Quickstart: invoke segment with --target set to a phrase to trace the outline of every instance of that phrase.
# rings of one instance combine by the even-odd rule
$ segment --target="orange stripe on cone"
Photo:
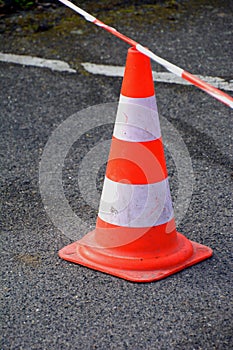
[[[106,172],[106,176],[110,179],[117,182],[124,182],[134,184],[144,184],[158,182],[164,180],[167,176],[167,171],[162,141],[161,138],[153,141],[145,142],[131,142],[123,141],[113,137]],[[150,165],[153,164],[153,167]]]
[[[119,135],[119,139],[113,135],[109,158],[96,226],[95,230],[91,231],[80,240],[65,247],[59,251],[59,256],[64,259],[76,263],[135,282],[147,282],[161,279],[207,258],[212,255],[212,249],[191,241],[176,231],[163,148],[158,120],[156,101],[150,102],[154,95],[154,87],[149,59],[132,47],[128,52],[125,72],[121,92],[122,98],[128,105],[118,108],[118,126],[115,130],[115,135]],[[143,103],[152,105],[153,114],[146,112],[146,123],[141,116]],[[150,120],[155,121],[152,134],[147,130]],[[130,115],[130,126],[126,123]],[[142,120],[142,125],[139,133],[140,125]],[[136,122],[134,123],[134,112]]]

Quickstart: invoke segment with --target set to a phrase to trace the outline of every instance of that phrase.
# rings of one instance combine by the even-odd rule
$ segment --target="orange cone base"
[[[137,256],[125,255],[125,252],[121,253],[121,249],[117,248],[95,248],[93,241],[93,246],[89,245],[84,245],[78,241],[71,244],[65,247],[59,251],[59,255],[62,259],[85,266],[92,269],[116,276],[130,281],[139,282],[147,282],[159,280],[195,264],[212,256],[212,251],[210,248],[195,242],[189,240],[181,234],[177,232],[177,243],[175,249],[167,255],[161,256],[149,256],[148,258]],[[92,234],[93,232],[88,233]]]

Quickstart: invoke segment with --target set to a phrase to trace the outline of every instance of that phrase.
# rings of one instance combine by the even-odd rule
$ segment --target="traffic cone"
[[[79,264],[135,282],[146,282],[161,279],[207,258],[212,255],[212,249],[189,240],[184,236],[176,231],[163,146],[158,115],[151,68],[149,59],[134,48],[130,48],[128,54],[110,152],[95,230],[90,232],[80,240],[65,247],[59,251],[59,256],[66,260]]]

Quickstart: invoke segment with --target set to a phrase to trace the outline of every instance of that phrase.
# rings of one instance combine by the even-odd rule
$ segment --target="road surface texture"
[[[191,199],[187,210],[177,229],[190,239],[213,248],[213,257],[203,262],[158,282],[137,284],[79,266],[59,259],[58,250],[75,240],[53,222],[42,200],[39,182],[39,165],[43,156],[45,147],[53,132],[70,117],[91,106],[118,101],[122,78],[88,74],[82,66],[82,62],[124,66],[128,46],[63,7],[50,7],[9,15],[1,18],[0,52],[64,60],[78,73],[58,72],[45,68],[26,67],[4,62],[0,62],[1,174],[1,224],[2,314],[1,349],[45,350],[76,349],[131,349],[198,350],[229,349],[233,348],[232,261],[232,122],[232,113],[230,109],[195,87],[155,82],[157,101],[160,116],[171,124],[185,143],[191,159],[193,178],[186,172],[187,181],[193,186]],[[131,5],[114,2],[112,8],[97,8],[90,2],[85,7],[98,17],[149,48],[155,53],[192,73],[207,76],[218,76],[230,81],[232,77],[233,2],[229,1],[197,1]],[[97,213],[96,209],[86,202],[78,183],[78,171],[81,160],[101,140],[111,140],[113,123],[106,123],[101,113],[93,113],[93,128],[83,133],[71,147],[62,166],[64,194],[72,210],[87,227],[94,225]],[[181,204],[176,201],[179,183],[178,172],[171,151],[166,147],[167,162],[171,189],[176,211]],[[97,175],[97,186],[100,193],[105,169],[103,165]],[[59,203],[50,186],[47,193],[54,201],[55,212]],[[152,63],[153,70],[164,71],[162,67]],[[85,234],[80,226],[76,228],[79,237]],[[69,217],[63,219],[68,227]]]

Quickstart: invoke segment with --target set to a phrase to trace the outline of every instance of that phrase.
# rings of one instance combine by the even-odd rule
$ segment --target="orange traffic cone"
[[[165,160],[153,83],[150,60],[132,47],[128,52],[124,77],[109,157],[96,226],[95,230],[85,235],[82,239],[67,246],[59,251],[59,256],[64,259],[79,264],[132,281],[145,282],[161,279],[176,272],[212,256],[212,249],[191,241],[176,231]]]

